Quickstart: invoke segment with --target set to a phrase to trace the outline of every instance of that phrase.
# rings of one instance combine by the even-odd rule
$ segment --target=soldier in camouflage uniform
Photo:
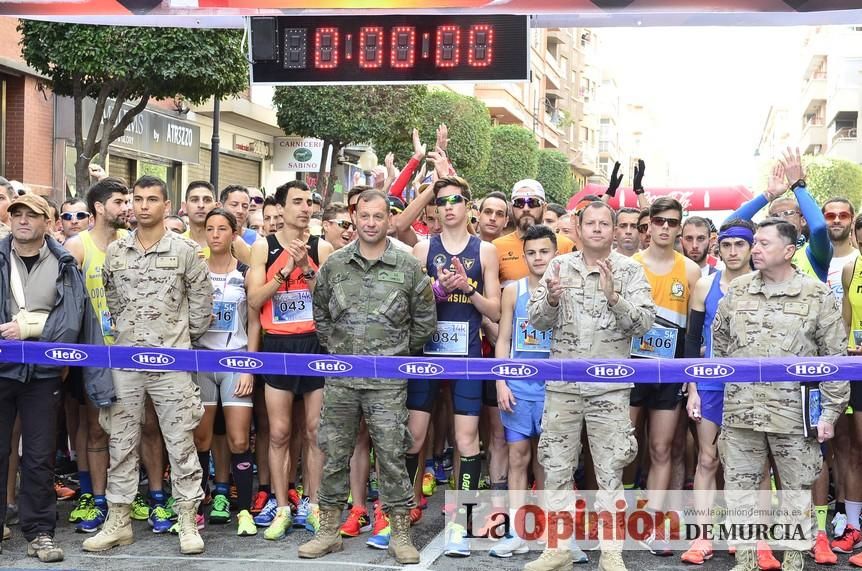
[[[198,244],[164,229],[164,214],[171,208],[164,182],[155,177],[145,176],[135,182],[132,200],[139,227],[125,238],[111,243],[107,248],[103,277],[108,308],[116,322],[116,346],[191,348],[192,342],[206,332],[211,322],[213,292],[206,264]],[[196,527],[196,511],[203,494],[200,484],[202,474],[193,439],[193,432],[203,413],[199,390],[188,372],[157,372],[134,370],[114,370],[114,380],[118,401],[99,418],[109,436],[110,460],[107,491],[109,514],[101,532],[83,543],[84,551],[101,551],[133,542],[129,507],[138,489],[138,454],[146,395],[150,396],[157,413],[171,465],[172,491],[178,509],[180,546],[183,554],[201,553],[205,547]]]
[[[320,341],[333,354],[384,355],[419,355],[424,344],[436,329],[436,310],[430,281],[412,255],[398,250],[387,238],[389,207],[385,194],[375,190],[367,190],[360,195],[355,214],[359,239],[335,252],[320,269],[313,297],[314,316]],[[411,541],[409,510],[414,507],[413,490],[408,477],[405,460],[411,441],[407,425],[407,381],[396,379],[356,378],[327,378],[318,440],[326,458],[319,495],[320,527],[314,538],[299,548],[299,557],[314,558],[343,549],[339,528],[348,493],[348,464],[355,444],[360,416],[364,416],[375,451],[380,478],[380,494],[384,512],[389,514],[392,530],[389,550],[400,564],[418,563],[419,555]]]
[[[714,356],[739,358],[800,356],[823,357],[846,355],[847,338],[839,306],[829,287],[792,266],[791,261],[796,251],[797,232],[793,225],[773,217],[759,224],[751,257],[756,271],[734,280],[719,306],[713,325]],[[728,382],[725,387],[723,423],[718,445],[725,474],[725,487],[728,492],[753,492],[759,489],[765,461],[771,451],[784,489],[802,492],[808,505],[801,523],[806,541],[790,543],[781,569],[802,570],[804,563],[801,549],[810,547],[813,530],[810,514],[810,489],[819,472],[822,460],[819,444],[834,436],[834,425],[849,401],[849,383],[845,381],[819,382],[822,411],[816,426],[817,436],[804,437],[802,395],[799,382],[781,380],[782,382],[744,383]],[[740,545],[737,550],[735,571],[753,571],[758,568],[753,545]],[[738,502],[754,507],[754,498],[749,502]]]
[[[632,338],[645,334],[653,324],[656,312],[649,285],[641,265],[612,250],[616,214],[604,202],[593,202],[580,212],[578,221],[583,243],[582,250],[558,257],[551,262],[538,288],[528,303],[529,323],[538,330],[553,329],[551,359],[606,358],[628,358]],[[616,511],[613,501],[622,495],[622,471],[637,454],[637,444],[629,415],[630,383],[572,382],[548,381],[538,452],[540,462],[546,473],[545,488],[549,494],[549,508],[556,510],[566,508],[552,492],[571,492],[572,474],[580,455],[582,423],[586,422],[599,491],[599,507]],[[546,549],[541,557],[524,568],[532,571],[560,569],[570,566],[573,560],[572,549]],[[599,570],[625,570],[619,544],[603,543]]]

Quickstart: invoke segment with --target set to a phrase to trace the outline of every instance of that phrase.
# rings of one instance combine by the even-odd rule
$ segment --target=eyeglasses
[[[645,233],[649,230],[649,225],[645,223],[644,223],[637,226],[637,229],[639,233]]]
[[[844,221],[849,221],[852,217],[850,213],[846,212],[841,212],[837,213],[833,212],[829,212],[824,214],[824,218],[829,222],[833,222],[837,220]]]
[[[651,223],[657,227],[661,227],[667,224],[669,228],[675,228],[679,227],[680,223],[680,219],[660,217],[656,216],[651,217]]]
[[[519,209],[528,208],[536,208],[541,207],[544,203],[541,199],[533,197],[529,197],[527,198],[517,198],[512,201],[512,206]]]
[[[329,222],[339,227],[343,230],[351,230],[355,229],[355,225],[351,221],[345,220],[330,220]]]
[[[259,205],[263,204],[264,200],[264,198],[260,196],[255,196],[250,198],[251,202],[255,203],[255,204]]]
[[[70,212],[66,212],[61,214],[61,218],[65,221],[69,222],[75,219],[80,221],[89,218],[89,213],[85,212],[76,212],[74,213]]]
[[[786,218],[798,215],[800,211],[793,209],[795,210],[789,210],[781,211],[770,213],[770,216],[778,218]]]
[[[452,195],[445,197],[439,197],[435,199],[435,205],[438,207],[443,207],[449,205],[453,206],[461,203],[466,201],[465,197],[461,195]]]
[[[390,214],[392,215],[396,215],[400,214],[403,210],[399,208],[395,207],[390,207]]]

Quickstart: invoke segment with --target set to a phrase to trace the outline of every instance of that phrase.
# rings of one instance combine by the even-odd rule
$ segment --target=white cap
[[[541,183],[533,179],[524,179],[514,184],[512,190],[511,199],[533,197],[537,197],[543,200],[546,200],[544,188]]]

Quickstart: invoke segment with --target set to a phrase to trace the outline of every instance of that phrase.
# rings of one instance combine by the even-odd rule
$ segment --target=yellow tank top
[[[105,344],[112,345],[115,341],[113,333],[114,329],[114,324],[107,306],[102,275],[102,270],[105,260],[105,252],[95,244],[88,229],[78,234],[84,251],[84,256],[82,266],[87,292],[100,324]],[[117,230],[118,239],[124,238],[128,232],[124,230]]]
[[[810,244],[806,243],[804,247],[797,249],[791,261],[793,265],[803,272],[807,275],[819,281],[821,280],[817,275],[807,255],[807,250]]]
[[[632,259],[638,262],[643,266],[645,274],[651,286],[653,300],[656,306],[657,317],[669,323],[656,323],[665,326],[671,325],[681,328],[686,328],[688,305],[690,290],[685,265],[685,257],[678,252],[674,252],[674,264],[670,272],[661,275],[651,272],[647,267],[644,260],[642,250],[633,255]]]
[[[211,251],[209,245],[201,246],[204,259],[209,259]],[[182,234],[183,237],[188,239],[194,241],[190,234],[190,230],[188,230]]]
[[[862,345],[862,266],[860,266],[860,260],[858,257],[854,262],[852,277],[848,289],[844,292],[848,296],[851,312],[851,316],[850,331],[848,337],[848,348],[855,349],[858,345]],[[857,342],[857,335],[859,339]]]

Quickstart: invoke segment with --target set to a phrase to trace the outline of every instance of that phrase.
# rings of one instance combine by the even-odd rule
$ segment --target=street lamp
[[[368,146],[360,155],[358,161],[358,165],[366,177],[366,184],[370,185],[370,177],[372,172],[378,165],[378,158],[371,146]]]

